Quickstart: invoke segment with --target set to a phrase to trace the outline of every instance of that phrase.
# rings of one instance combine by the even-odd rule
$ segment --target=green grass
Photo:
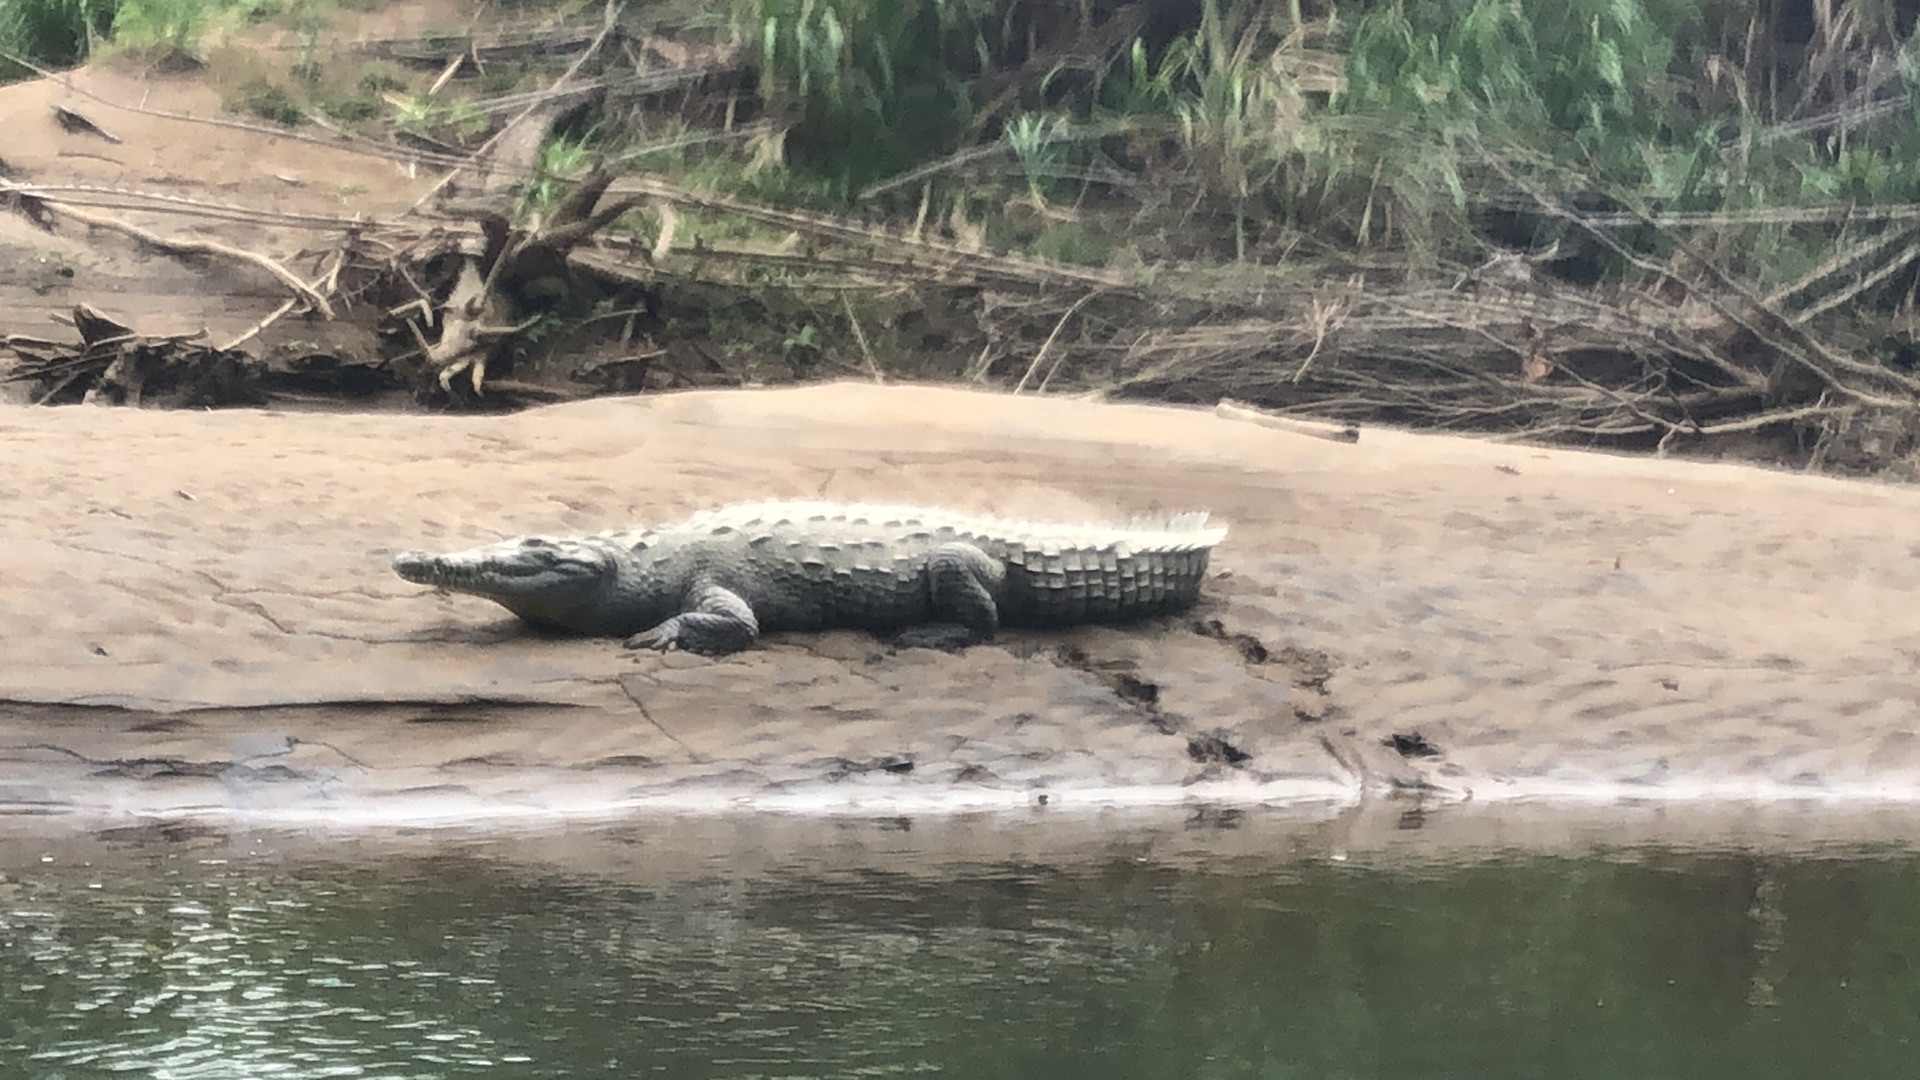
[[[264,78],[255,78],[244,83],[225,98],[223,104],[229,111],[247,114],[288,127],[298,126],[305,118],[299,103],[287,89]]]
[[[526,194],[531,208],[549,206],[586,155],[787,206],[858,208],[873,220],[942,222],[958,216],[1019,249],[1097,265],[1133,240],[1143,259],[1191,257],[1271,263],[1292,251],[1341,252],[1417,275],[1484,261],[1489,244],[1536,248],[1569,235],[1569,225],[1529,205],[1534,198],[1601,211],[1759,212],[1799,206],[1920,203],[1920,115],[1911,108],[1863,113],[1920,83],[1920,45],[1893,4],[1834,0],[1830,26],[1767,22],[1773,9],[1723,0],[1319,0],[1181,0],[1157,9],[1154,24],[1091,52],[1080,6],[988,0],[733,0],[699,25],[743,41],[757,111],[785,129],[778,151],[732,139],[688,140],[670,117],[550,145]],[[80,61],[101,44],[191,56],[221,30],[275,17],[314,37],[341,0],[0,0],[0,46],[57,66]],[[385,119],[459,144],[489,124],[456,95],[420,96],[421,82],[387,64],[336,72],[309,48],[294,75],[235,92],[236,108],[290,123],[303,108],[350,121]],[[1764,285],[1810,274],[1832,255],[1834,229],[1755,226],[1698,233],[1693,239],[1725,269]],[[1631,255],[1658,262],[1672,254],[1673,238],[1642,227],[1616,231]],[[521,70],[498,66],[485,75],[485,93],[502,92],[525,81]],[[1631,260],[1606,252],[1592,256],[1597,275],[1626,275]],[[913,181],[863,200],[880,181],[912,175]]]
[[[0,49],[44,66],[65,67],[82,61],[89,55],[93,42],[110,34],[116,7],[110,0],[0,0]],[[0,67],[0,77],[23,77],[31,73],[9,64]]]
[[[83,62],[104,46],[147,53],[161,59],[196,60],[207,34],[286,16],[309,22],[322,18],[323,9],[340,0],[0,0],[0,48],[45,67],[63,68]],[[22,69],[0,74],[20,77],[30,73]]]

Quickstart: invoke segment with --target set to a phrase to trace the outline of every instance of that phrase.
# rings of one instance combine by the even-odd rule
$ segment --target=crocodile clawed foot
[[[631,635],[622,642],[624,649],[649,649],[662,652],[671,651],[681,647],[676,619],[670,619],[650,629]]]
[[[903,648],[927,648],[950,652],[959,652],[970,646],[984,642],[987,638],[971,628],[957,623],[932,623],[907,628],[894,635],[892,643]]]
[[[757,638],[757,626],[739,621],[731,616],[702,612],[690,612],[675,616],[648,630],[630,636],[622,643],[629,649],[650,649],[662,652],[681,651],[707,657],[719,657],[747,648]]]

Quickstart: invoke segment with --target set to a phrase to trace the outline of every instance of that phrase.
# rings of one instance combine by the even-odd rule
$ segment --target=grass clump
[[[520,211],[522,217],[549,212],[558,204],[575,181],[585,176],[592,166],[596,155],[593,134],[588,132],[578,136],[556,135],[543,144],[535,158],[532,176],[520,186]]]
[[[253,78],[242,84],[225,99],[223,104],[229,111],[247,114],[288,127],[298,126],[305,118],[298,101],[284,88],[266,78]]]
[[[356,82],[358,90],[364,94],[373,95],[406,90],[410,84],[401,68],[390,62],[383,61],[366,64],[361,70]]]
[[[103,47],[139,53],[161,68],[179,70],[199,67],[203,40],[209,34],[225,28],[250,25],[293,12],[311,20],[317,0],[0,0],[0,49],[45,67],[63,68],[84,62]],[[0,78],[19,78],[31,73],[25,69],[9,71],[0,66]]]
[[[994,18],[994,5],[983,0],[743,0],[734,15],[737,31],[756,48],[760,92],[773,108],[793,111],[803,118],[792,133],[788,150],[804,168],[833,178],[847,192],[952,149],[974,116],[968,83],[990,50],[986,36]]]
[[[197,60],[201,34],[207,29],[213,6],[204,0],[121,0],[113,24],[112,42],[121,47],[141,51],[175,63]]]

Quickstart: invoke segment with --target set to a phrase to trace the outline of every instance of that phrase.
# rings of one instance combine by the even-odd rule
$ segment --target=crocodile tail
[[[1127,523],[1126,527],[1129,532],[1144,534],[1163,534],[1163,539],[1150,540],[1146,537],[1140,537],[1152,546],[1168,550],[1191,550],[1216,546],[1226,538],[1228,530],[1224,525],[1210,525],[1210,511],[1200,510],[1161,516],[1139,516]]]

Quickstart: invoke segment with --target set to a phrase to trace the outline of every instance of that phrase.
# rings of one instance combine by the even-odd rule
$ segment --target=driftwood
[[[0,347],[12,353],[16,362],[0,380],[35,382],[34,404],[74,402],[133,405],[156,403],[180,407],[253,404],[263,400],[258,381],[263,365],[245,352],[211,347],[203,342],[204,333],[158,336],[144,335],[85,304],[74,307],[70,316],[80,340],[72,344],[14,334],[0,339]]]
[[[545,311],[580,288],[568,255],[641,200],[627,199],[599,204],[613,175],[600,169],[576,186],[545,221],[511,222],[505,210],[490,202],[463,207],[447,206],[442,211],[474,221],[484,241],[480,246],[462,242],[433,251],[436,256],[456,255],[458,268],[443,299],[423,291],[413,300],[394,308],[389,314],[403,321],[443,389],[451,389],[454,377],[465,373],[475,394],[483,393],[491,354],[503,342],[529,329]],[[411,258],[420,262],[421,251],[415,250]],[[428,333],[437,324],[437,337]]]
[[[1358,443],[1360,436],[1360,426],[1354,423],[1333,423],[1279,416],[1223,398],[1215,407],[1215,414],[1223,418],[1236,420],[1291,433],[1343,443]]]

